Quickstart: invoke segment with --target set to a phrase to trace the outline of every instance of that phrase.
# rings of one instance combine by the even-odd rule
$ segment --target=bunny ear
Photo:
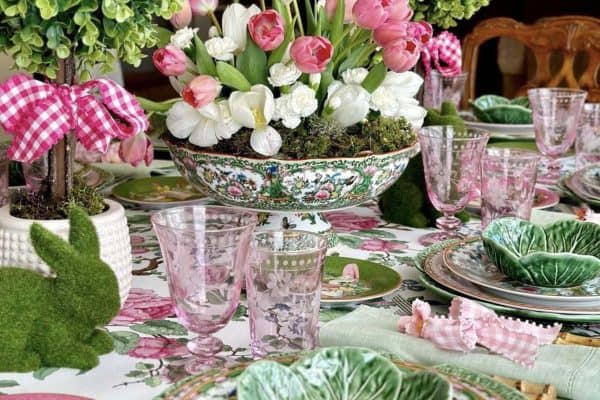
[[[70,221],[69,242],[75,249],[78,252],[87,256],[98,258],[100,254],[99,241],[96,229],[85,211],[79,207],[75,206],[70,209],[69,216]]]
[[[60,274],[63,266],[67,264],[63,260],[76,256],[73,247],[60,237],[35,222],[31,227],[30,232],[30,237],[32,245],[39,257],[51,267],[54,272]]]

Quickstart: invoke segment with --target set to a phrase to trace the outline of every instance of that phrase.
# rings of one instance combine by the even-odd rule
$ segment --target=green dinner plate
[[[195,203],[205,198],[205,195],[197,191],[182,177],[163,177],[157,177],[143,178],[126,181],[114,187],[112,192],[113,196],[119,200],[129,203],[144,207],[153,208],[170,207]]]
[[[449,380],[453,388],[453,399],[484,400],[522,400],[526,399],[521,393],[485,375],[460,367],[445,364],[432,367],[427,367],[398,360],[392,359],[392,361],[397,367],[406,372],[429,370],[436,372]],[[174,400],[178,399],[197,400],[225,400],[236,399],[236,390],[237,380],[249,364],[242,364],[219,370],[215,369],[202,374],[189,377],[178,382],[156,397],[157,400]],[[275,361],[289,366],[302,355],[291,356],[276,358]]]
[[[397,290],[402,285],[402,279],[399,273],[392,269],[383,265],[368,261],[351,258],[332,256],[325,257],[322,281],[321,304],[330,306],[335,305],[346,305],[365,301],[382,297]],[[342,277],[343,268],[349,264],[354,264],[358,265],[359,271],[359,281]]]

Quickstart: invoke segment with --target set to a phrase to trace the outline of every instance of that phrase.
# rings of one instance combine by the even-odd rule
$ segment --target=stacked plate
[[[563,191],[565,189],[587,203],[594,206],[600,206],[600,163],[589,165],[565,177],[561,180],[561,184]]]
[[[425,286],[440,296],[448,298],[460,295],[472,298],[497,311],[514,314],[530,318],[546,319],[569,322],[600,322],[600,278],[593,279],[579,286],[563,288],[554,288],[528,285],[512,280],[503,274],[487,257],[482,241],[478,238],[465,241],[449,241],[432,246],[418,256],[419,267],[423,273],[421,280]]]

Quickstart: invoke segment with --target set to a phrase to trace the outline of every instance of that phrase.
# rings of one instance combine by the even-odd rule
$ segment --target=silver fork
[[[395,313],[399,315],[411,315],[412,313],[412,303],[403,297],[402,297],[400,293],[394,295],[391,300],[396,309]]]

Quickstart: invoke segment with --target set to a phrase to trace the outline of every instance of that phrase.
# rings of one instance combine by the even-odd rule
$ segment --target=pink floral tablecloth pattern
[[[127,208],[134,262],[133,269],[133,286],[127,300],[122,309],[107,328],[115,341],[115,352],[102,356],[99,367],[86,372],[70,369],[43,368],[33,373],[20,374],[0,373],[0,394],[47,393],[60,393],[98,399],[149,399],[158,395],[174,382],[186,376],[183,365],[189,354],[185,346],[188,339],[194,336],[175,319],[169,295],[160,250],[149,221],[152,211],[133,208]],[[326,215],[339,235],[339,245],[330,251],[345,257],[364,259],[383,264],[400,272],[403,279],[401,290],[403,296],[408,299],[417,297],[439,305],[443,303],[425,289],[418,279],[419,274],[414,265],[413,256],[423,248],[416,240],[428,231],[386,223],[379,218],[375,203],[347,210],[331,212]],[[230,360],[245,361],[250,360],[249,339],[247,312],[244,298],[230,324],[217,334],[225,344],[223,355]],[[325,322],[351,311],[353,307],[339,308],[322,308],[320,319]],[[382,307],[391,307],[389,297],[368,303]],[[600,325],[584,327],[592,333],[600,334]],[[467,234],[476,232],[477,222],[465,228]]]

